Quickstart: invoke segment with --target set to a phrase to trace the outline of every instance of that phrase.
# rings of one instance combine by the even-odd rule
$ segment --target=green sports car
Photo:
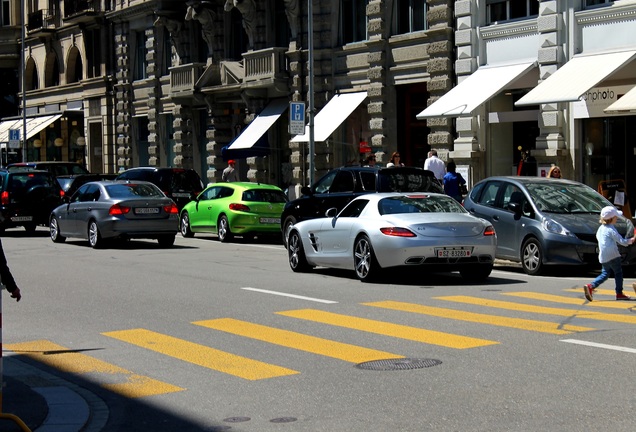
[[[278,187],[272,185],[248,182],[224,182],[210,185],[192,201],[185,205],[180,214],[180,232],[185,237],[191,237],[196,233],[217,233],[221,242],[231,241],[234,236],[253,237],[259,235],[280,235],[280,217],[287,198],[284,192]]]

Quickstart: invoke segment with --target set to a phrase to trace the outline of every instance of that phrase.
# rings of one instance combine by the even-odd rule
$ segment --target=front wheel
[[[189,238],[194,236],[194,234],[191,230],[189,216],[188,212],[184,212],[181,217],[180,230],[181,233],[184,238]]]
[[[89,243],[92,248],[97,249],[102,247],[104,242],[99,231],[97,224],[94,220],[90,220],[88,227],[88,237]]]
[[[219,218],[218,225],[218,236],[220,241],[224,243],[232,241],[233,235],[230,228],[229,223],[227,216],[223,215]]]
[[[370,240],[366,235],[361,235],[356,241],[354,247],[354,266],[356,275],[360,281],[365,282],[371,281],[377,278],[381,270],[374,253]]]
[[[309,271],[312,267],[307,262],[300,235],[297,231],[292,231],[289,236],[287,248],[288,250],[288,257],[290,266],[293,272],[305,272]]]
[[[60,234],[59,222],[56,217],[52,217],[49,224],[51,240],[55,243],[60,243],[65,242],[66,238]]]
[[[530,275],[539,275],[543,269],[543,252],[540,244],[536,238],[530,238],[524,242],[521,250],[522,256],[522,260],[521,262],[524,272]]]

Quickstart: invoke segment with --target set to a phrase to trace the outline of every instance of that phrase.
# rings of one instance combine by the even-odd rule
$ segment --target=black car
[[[170,168],[144,167],[138,167],[129,169],[119,174],[115,180],[140,180],[152,182],[161,189],[165,195],[172,199],[177,205],[179,211],[189,202],[197,197],[200,192],[204,189],[204,185],[200,177],[196,171],[192,169]]]
[[[64,192],[64,201],[68,202],[73,194],[83,185],[89,182],[107,180],[114,180],[117,176],[117,174],[80,174],[76,175],[71,175],[57,176],[57,180]]]
[[[67,175],[71,175],[88,174],[89,172],[84,165],[76,162],[52,161],[31,161],[27,162],[24,162],[9,164],[6,169],[11,172],[23,171],[44,170],[50,172],[55,177]]]
[[[431,171],[413,167],[392,167],[388,168],[372,167],[349,166],[335,169],[330,171],[320,179],[311,187],[305,187],[301,189],[302,197],[287,203],[281,216],[281,226],[284,244],[286,245],[286,237],[290,227],[297,222],[324,216],[326,211],[331,208],[335,208],[339,211],[347,204],[357,196],[368,193],[385,192],[431,192],[444,193],[443,187],[439,183]]]
[[[47,171],[26,171],[10,172],[3,169],[0,173],[0,231],[9,228],[23,226],[29,232],[33,232],[38,225],[48,225],[49,217],[52,210],[62,203],[63,191],[53,175]]]

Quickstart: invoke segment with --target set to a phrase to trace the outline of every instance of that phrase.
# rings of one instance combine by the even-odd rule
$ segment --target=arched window
[[[68,56],[67,66],[67,70],[66,83],[73,83],[78,82],[83,79],[83,67],[81,55],[79,49],[74,45],[70,50]]]
[[[31,90],[35,90],[39,88],[39,79],[36,64],[33,58],[29,58],[26,63],[25,70],[25,75],[26,73],[25,79],[26,83],[25,84],[27,91]]]
[[[45,71],[45,87],[52,87],[60,85],[60,70],[57,57],[55,53],[49,53],[46,58]]]

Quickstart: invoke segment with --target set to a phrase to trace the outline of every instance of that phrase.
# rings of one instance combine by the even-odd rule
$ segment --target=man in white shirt
[[[443,161],[437,157],[437,151],[433,149],[429,153],[429,157],[425,161],[424,165],[424,169],[432,171],[437,179],[441,181],[446,173],[445,165]]]

